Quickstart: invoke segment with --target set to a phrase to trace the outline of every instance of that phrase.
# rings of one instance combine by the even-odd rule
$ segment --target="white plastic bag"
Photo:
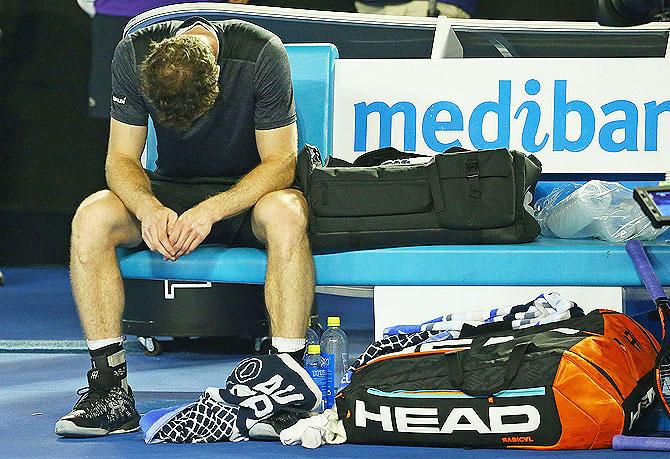
[[[649,240],[655,239],[667,230],[667,228],[655,229],[633,198],[633,191],[616,182],[606,182],[598,180],[593,180],[581,185],[571,183],[554,190],[535,204],[535,216],[540,224],[542,235],[552,237],[578,239],[583,238],[596,238],[613,242],[624,242],[632,239]]]

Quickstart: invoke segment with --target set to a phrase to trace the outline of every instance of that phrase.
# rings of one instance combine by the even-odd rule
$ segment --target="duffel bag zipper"
[[[603,369],[598,365],[581,355],[569,350],[564,351],[578,358],[583,361],[587,363],[598,371],[610,384],[614,389],[619,396],[622,402],[626,399],[625,398],[622,393],[618,386],[612,377]]]

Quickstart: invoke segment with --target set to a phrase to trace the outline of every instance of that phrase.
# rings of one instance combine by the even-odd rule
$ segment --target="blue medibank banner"
[[[505,147],[535,154],[542,162],[544,172],[670,172],[670,59],[654,58],[624,59],[500,59],[379,60],[341,60],[336,63],[333,155],[350,161],[367,151],[391,145],[401,150],[433,155],[454,146],[478,149]]]

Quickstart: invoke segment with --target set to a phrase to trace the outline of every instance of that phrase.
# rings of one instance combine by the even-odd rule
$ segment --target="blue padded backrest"
[[[324,158],[332,153],[332,128],[335,60],[339,57],[337,49],[333,44],[288,44],[286,47],[291,68],[297,114],[298,136],[298,144],[299,148],[308,143],[318,147]]]

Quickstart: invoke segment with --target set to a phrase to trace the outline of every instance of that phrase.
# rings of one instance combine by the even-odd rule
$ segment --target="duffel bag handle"
[[[518,371],[524,356],[532,342],[518,343],[511,352],[506,364],[504,376],[502,380],[492,381],[490,385],[479,386],[475,389],[468,389],[461,359],[467,351],[464,351],[445,354],[445,362],[447,370],[447,378],[453,389],[459,390],[468,395],[473,396],[490,396],[496,393],[509,388]]]

